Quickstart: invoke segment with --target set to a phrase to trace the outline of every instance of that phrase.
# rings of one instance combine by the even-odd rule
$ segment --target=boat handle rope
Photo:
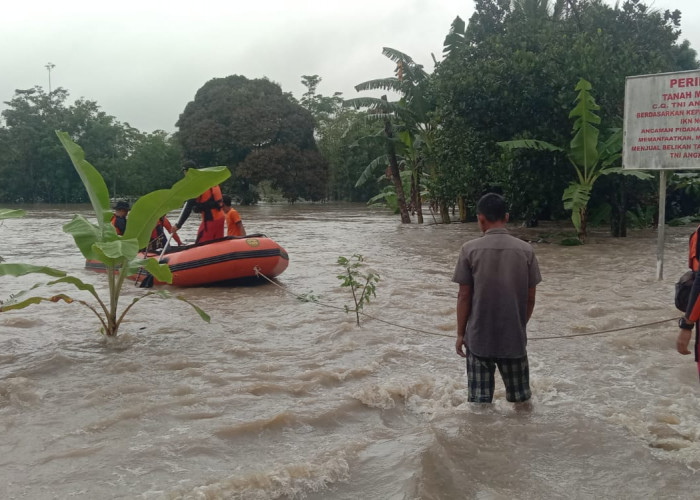
[[[577,333],[566,335],[559,335],[536,337],[527,336],[529,341],[559,339],[564,339],[577,337],[599,335],[624,331],[634,329],[657,325],[672,321],[678,321],[677,317],[617,328],[591,332]],[[345,308],[326,303],[316,300],[311,300],[304,296],[294,293],[265,275],[260,270],[256,265],[254,268],[256,275],[263,278],[272,284],[301,301],[314,303],[326,307],[339,310],[345,312]],[[362,316],[385,324],[420,333],[451,338],[456,338],[453,334],[440,333],[411,327],[391,322],[359,311]]]

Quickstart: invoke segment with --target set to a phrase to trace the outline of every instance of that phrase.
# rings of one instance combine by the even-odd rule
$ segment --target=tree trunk
[[[467,214],[466,203],[462,195],[461,197],[461,194],[458,198],[459,216],[460,222],[467,222]]]
[[[389,156],[389,160],[392,180],[396,191],[398,205],[402,223],[411,223],[411,221],[401,180],[397,159],[392,144]]]
[[[417,224],[423,224],[422,202],[420,192],[420,175],[421,177],[420,167],[416,167],[416,171],[412,174],[411,190],[411,194],[412,204],[417,216]]]
[[[384,131],[387,138],[387,150],[389,161],[392,180],[395,188],[402,223],[411,223],[411,221],[406,202],[406,199],[401,180],[399,168],[394,145],[392,141],[393,135],[390,121],[387,119],[385,123]],[[381,98],[386,101],[386,95]]]
[[[626,237],[626,189],[624,177],[619,184],[614,190],[611,202],[611,236],[616,237]]]
[[[587,235],[587,207],[583,207],[579,209],[580,217],[580,225],[578,233],[578,237],[581,243],[585,243]]]
[[[451,222],[450,214],[449,213],[449,209],[445,200],[444,199],[440,199],[439,204],[439,209],[441,214],[442,222],[442,223],[446,224],[450,224]]]

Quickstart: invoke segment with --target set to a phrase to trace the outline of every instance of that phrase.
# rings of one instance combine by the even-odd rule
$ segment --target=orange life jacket
[[[700,262],[698,256],[698,238],[700,231],[700,225],[691,236],[689,242],[689,255],[688,259],[689,267],[697,274]],[[697,323],[700,319],[700,300],[697,296],[693,297],[692,288],[689,294],[689,302],[694,301],[689,314],[686,310],[686,319],[691,323]],[[700,343],[698,340],[698,335],[700,335],[700,326],[696,330],[696,349],[695,354],[699,372],[700,374],[700,353],[698,350],[700,347]]]
[[[219,186],[217,185],[206,191],[196,199],[194,211],[202,214],[203,221],[219,219],[224,217],[222,193]]]
[[[700,231],[700,227],[699,225],[695,232],[690,236],[689,243],[689,250],[688,265],[690,269],[696,272],[700,269],[700,260],[698,256],[698,234]]]
[[[124,217],[118,217],[115,215],[113,215],[111,220],[111,224],[114,226],[116,231],[118,235],[123,235],[123,232],[121,227],[122,225],[124,229],[126,225],[126,218]]]

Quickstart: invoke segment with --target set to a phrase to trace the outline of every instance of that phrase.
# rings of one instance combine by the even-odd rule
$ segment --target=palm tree
[[[424,164],[429,157],[434,127],[428,115],[434,106],[426,96],[429,75],[420,64],[415,63],[411,57],[395,49],[384,47],[382,53],[396,63],[395,76],[367,81],[356,85],[356,91],[386,90],[396,92],[402,96],[398,101],[389,101],[385,95],[380,98],[364,97],[346,100],[343,105],[367,109],[366,119],[383,123],[382,139],[386,147],[386,153],[369,164],[358,181],[359,186],[369,178],[379,166],[388,164],[388,174],[391,178],[395,189],[402,223],[411,223],[400,174],[402,167],[411,171],[411,207],[416,211],[419,224],[423,222],[420,189]]]

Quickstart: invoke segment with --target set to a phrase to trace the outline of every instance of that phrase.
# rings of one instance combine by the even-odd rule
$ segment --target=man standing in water
[[[505,227],[509,217],[505,200],[498,194],[488,193],[481,198],[477,205],[478,224],[483,233],[482,237],[467,242],[462,246],[452,281],[458,283],[456,353],[467,360],[468,402],[492,403],[495,383],[495,368],[498,367],[506,389],[506,399],[510,402],[523,402],[530,399],[529,368],[526,347],[527,340],[526,325],[534,309],[536,286],[541,280],[538,263],[531,245],[511,235]]]

